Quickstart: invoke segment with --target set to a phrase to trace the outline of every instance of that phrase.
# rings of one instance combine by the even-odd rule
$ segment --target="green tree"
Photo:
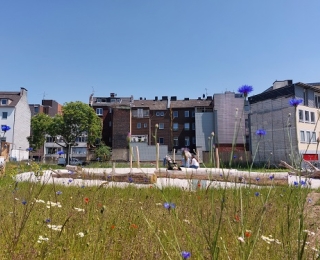
[[[32,117],[31,122],[31,127],[32,131],[31,134],[32,135],[27,138],[29,142],[30,147],[34,150],[40,149],[44,144],[46,135],[47,134],[52,123],[52,117],[49,116],[43,113],[41,113],[34,116]]]
[[[102,161],[106,161],[110,159],[111,155],[111,148],[102,143],[99,147],[95,149],[95,154],[96,158],[98,158]]]
[[[88,105],[79,101],[73,102],[65,103],[62,109],[62,115],[56,115],[53,119],[53,121],[49,129],[49,134],[52,136],[60,136],[60,142],[56,143],[63,147],[66,152],[67,156],[67,163],[69,163],[69,158],[70,148],[77,145],[76,139],[79,137],[86,136],[88,141],[87,141],[89,146],[94,146],[95,140],[101,138],[102,128],[102,123],[100,118],[96,114],[94,110]]]

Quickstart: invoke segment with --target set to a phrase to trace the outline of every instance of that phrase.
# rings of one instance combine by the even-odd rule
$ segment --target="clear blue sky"
[[[253,94],[258,94],[270,86],[276,80],[291,79],[295,82],[320,82],[320,0],[232,0],[97,0],[93,1],[81,0],[47,0],[43,1],[23,0],[0,0],[0,90],[19,90],[21,86],[27,88],[29,103],[41,103],[42,98],[55,100],[61,103],[80,100],[87,103],[93,88],[95,96],[108,96],[112,91],[120,97],[133,95],[136,100],[141,96],[151,100],[156,96],[177,96],[179,100],[185,97],[196,98],[206,94],[210,95],[227,91],[237,91],[238,87],[244,84],[252,85],[254,89]]]

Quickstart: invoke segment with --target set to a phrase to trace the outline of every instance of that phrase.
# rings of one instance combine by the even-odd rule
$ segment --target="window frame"
[[[306,110],[304,112],[304,122],[305,122],[309,123],[310,121],[310,112]]]
[[[158,143],[161,145],[165,144],[164,143],[164,138],[163,137],[159,137],[158,139]]]
[[[138,122],[137,125],[137,129],[141,129],[141,122]]]
[[[178,118],[179,114],[178,112],[180,111],[175,110],[177,111],[173,111],[173,118]]]
[[[8,105],[8,99],[3,98],[2,100],[1,98],[1,106],[5,106]]]
[[[185,139],[185,145],[186,147],[190,146],[190,137],[189,136],[185,136],[185,137],[184,141]]]
[[[185,131],[189,131],[190,129],[190,123],[186,122],[185,124],[184,122],[184,129]],[[189,127],[186,127],[187,126]]]
[[[315,123],[315,112],[311,111],[310,112],[310,121],[311,123]]]
[[[306,142],[306,138],[305,131],[301,130],[300,131],[300,142],[305,143]]]
[[[164,123],[159,123],[158,125],[160,130],[164,129]]]
[[[103,114],[103,108],[96,108],[96,113],[98,116],[102,116]],[[98,113],[98,111],[101,111],[101,113]]]
[[[179,124],[177,123],[173,123],[172,128],[173,131],[178,131],[179,129]],[[175,128],[175,126],[176,126],[176,127]]]
[[[186,118],[190,117],[190,113],[189,110],[185,110],[184,113],[184,117]]]
[[[173,140],[173,145],[174,147],[178,147],[179,145],[179,138],[178,137],[174,137]]]
[[[304,111],[300,109],[299,108],[298,114],[299,118],[299,122],[304,122]]]
[[[7,119],[8,117],[8,112],[2,112],[2,119]],[[5,116],[4,117],[4,115],[5,115]]]

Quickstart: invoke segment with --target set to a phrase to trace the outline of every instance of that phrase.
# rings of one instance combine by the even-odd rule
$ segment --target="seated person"
[[[192,155],[192,158],[190,168],[198,169],[200,165],[199,164],[198,160],[197,160],[195,155]]]

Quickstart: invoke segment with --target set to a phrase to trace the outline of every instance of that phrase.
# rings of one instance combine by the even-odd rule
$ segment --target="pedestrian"
[[[198,160],[197,160],[195,155],[192,155],[192,158],[190,168],[198,169],[200,166]]]

